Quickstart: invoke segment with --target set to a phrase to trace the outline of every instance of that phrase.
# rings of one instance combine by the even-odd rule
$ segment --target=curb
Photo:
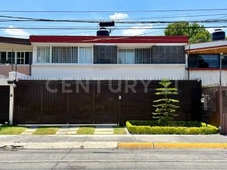
[[[227,143],[171,143],[153,142],[119,142],[118,144],[118,148],[121,149],[227,149]]]

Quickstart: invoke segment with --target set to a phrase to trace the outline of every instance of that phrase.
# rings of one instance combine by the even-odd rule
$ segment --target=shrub
[[[160,125],[157,121],[138,121],[132,120],[134,121],[128,121],[126,122],[126,126],[129,132],[135,134],[216,134],[218,129],[214,126],[210,125],[205,126],[207,125],[204,123],[198,122],[192,121],[194,122],[187,122],[183,123],[183,121],[176,123],[176,121],[172,121],[172,126],[165,126]],[[197,127],[193,127],[192,125],[197,125]],[[177,124],[181,126],[174,126],[173,125],[177,125]],[[142,125],[143,122],[146,125]],[[188,126],[183,126],[182,127],[183,124]],[[151,125],[152,123],[152,127]]]
[[[164,122],[157,121],[141,120],[130,120],[129,122],[133,125],[137,125],[137,126],[141,125],[150,126],[170,126],[185,127],[206,127],[206,125],[207,124],[196,121],[169,121],[168,123]]]

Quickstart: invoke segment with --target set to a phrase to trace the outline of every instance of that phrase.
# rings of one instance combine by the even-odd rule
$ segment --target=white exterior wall
[[[124,78],[147,79],[145,78],[154,79],[166,78],[177,79],[183,79],[187,78],[187,76],[185,68],[185,64],[131,64],[133,65],[125,64],[93,64],[85,65],[77,64],[79,65],[71,64],[32,64],[32,77],[41,78],[77,78],[81,79],[85,78],[92,79],[97,79],[101,78],[108,79],[126,79]]]
[[[197,79],[197,78],[202,80],[202,85],[204,86],[211,85],[215,85],[213,84],[219,85],[220,77],[220,71],[218,70],[191,70],[189,71],[190,77],[190,79]],[[227,85],[227,70],[222,70],[221,73],[222,77],[221,75],[222,85]]]
[[[114,79],[159,79],[163,78],[178,79],[187,79],[186,69],[185,68],[185,64],[88,64],[54,63],[37,63],[37,46],[88,46],[93,47],[93,45],[100,45],[98,44],[91,44],[63,43],[33,43],[33,63],[31,67],[31,76],[34,78],[45,78],[43,79],[50,78],[68,79],[66,78],[80,79]],[[135,48],[142,47],[147,48],[152,46],[156,44],[116,44],[120,50],[120,48]],[[171,44],[157,44],[160,45],[185,45],[183,44],[178,44],[175,43]]]
[[[9,85],[7,81],[10,79],[7,78],[0,78],[0,86],[9,86]]]

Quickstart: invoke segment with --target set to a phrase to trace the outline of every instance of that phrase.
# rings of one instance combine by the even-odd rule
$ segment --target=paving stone
[[[67,133],[58,132],[56,133],[54,134],[56,135],[65,135]]]
[[[104,132],[99,133],[101,132],[96,132],[93,134],[98,135],[113,135],[113,132],[109,133],[111,132],[106,133],[108,132],[102,133]]]
[[[58,130],[59,131],[55,134],[58,135],[75,135],[78,129],[78,127],[63,126]]]
[[[77,133],[75,132],[68,132],[65,134],[70,135],[75,135]]]
[[[39,126],[33,126],[35,127],[30,127],[24,131],[21,135],[31,135],[36,131]]]
[[[107,130],[98,129],[94,131],[101,132],[113,132],[114,130],[113,129]]]

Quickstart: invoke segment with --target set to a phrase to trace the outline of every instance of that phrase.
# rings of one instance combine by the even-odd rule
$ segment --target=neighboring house
[[[9,113],[13,114],[13,104],[14,98],[13,93],[14,89],[12,85],[14,83],[10,80],[15,78],[16,77],[12,78],[13,74],[12,72],[17,72],[17,73],[13,75],[18,75],[18,77],[22,75],[30,75],[32,55],[32,47],[30,43],[29,39],[14,38],[4,37],[0,37],[0,123],[4,123],[9,121],[9,119],[12,121],[12,117],[9,118]],[[10,74],[11,71],[11,76]]]
[[[188,54],[187,67],[189,80],[191,78],[197,78],[202,80],[202,85],[204,86],[203,91],[204,96],[208,95],[208,102],[206,106],[208,110],[210,115],[209,119],[209,123],[217,126],[221,125],[223,133],[227,133],[227,92],[227,40],[220,40],[219,41],[215,41],[204,43],[194,44],[187,46],[186,53]]]
[[[224,41],[215,41],[204,43],[200,43],[196,44],[188,45],[186,49],[186,53],[188,54],[187,64],[188,76],[189,79],[193,78],[197,78],[202,80],[202,84],[203,86],[214,85],[219,85],[221,80],[221,85],[227,85],[227,40],[222,40]],[[220,63],[222,64],[220,68]],[[221,67],[221,71],[220,73],[220,69]],[[220,77],[221,74],[221,79]]]
[[[14,71],[16,71],[23,74],[30,75],[30,67],[32,56],[32,47],[30,43],[29,39],[14,38],[4,37],[0,37],[0,74],[7,76],[9,76],[9,72]]]

